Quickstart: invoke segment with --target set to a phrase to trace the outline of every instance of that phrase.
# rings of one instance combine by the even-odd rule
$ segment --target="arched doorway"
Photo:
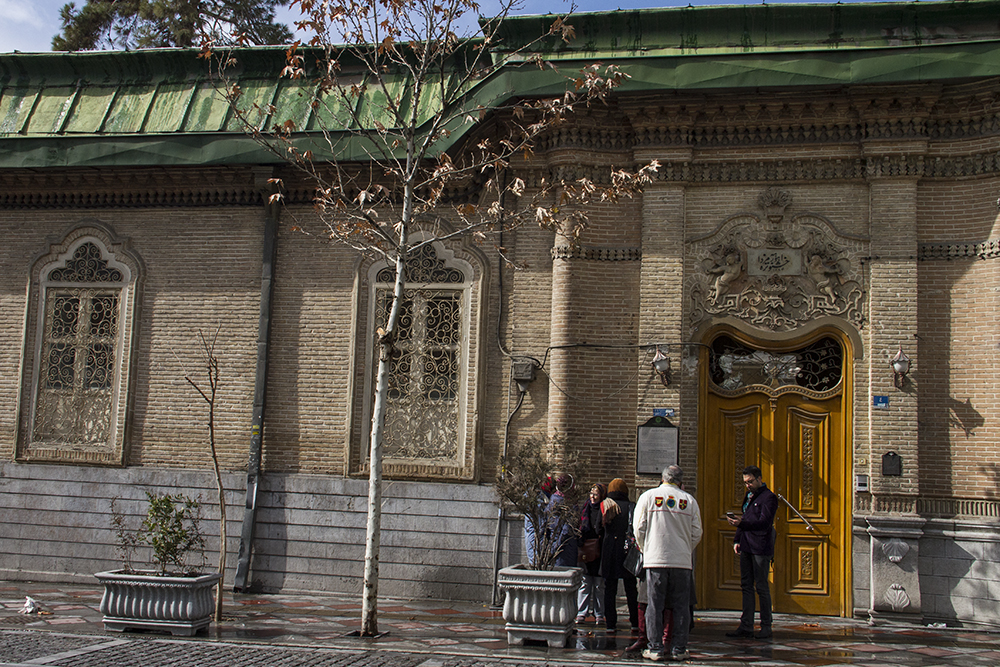
[[[741,608],[739,562],[732,549],[734,530],[725,519],[726,511],[740,512],[745,491],[741,471],[748,465],[758,465],[769,488],[785,497],[801,516],[780,500],[775,524],[778,534],[772,578],[772,596],[775,612],[847,616],[852,614],[850,546],[851,506],[850,477],[850,412],[852,351],[849,339],[836,329],[825,328],[795,339],[778,342],[764,341],[727,327],[711,331],[701,357],[701,415],[698,492],[706,532],[698,556],[699,607],[735,609]]]

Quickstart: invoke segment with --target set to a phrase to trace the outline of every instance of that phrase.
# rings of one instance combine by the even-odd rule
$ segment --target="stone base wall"
[[[152,468],[113,469],[4,462],[0,466],[0,578],[12,580],[94,583],[93,573],[121,567],[115,553],[109,501],[118,495],[120,506],[136,526],[145,512],[145,490],[187,494],[203,501],[203,528],[208,537],[207,566],[215,567],[218,538],[215,483],[210,472]],[[490,601],[493,580],[493,547],[498,515],[491,486],[408,482],[387,482],[384,486],[380,570],[380,594],[388,597],[454,599]],[[313,475],[265,475],[258,494],[258,517],[250,579],[254,588],[267,592],[289,591],[360,593],[362,585],[368,481]],[[228,559],[224,586],[231,588],[236,565],[243,514],[245,475],[236,472],[225,476],[227,492]],[[510,536],[502,545],[517,544],[517,536]]]
[[[920,549],[921,594],[924,618],[929,621],[946,622],[959,621],[965,624],[983,624],[1000,627],[1000,521],[987,523],[975,520],[956,520],[930,519],[924,526]]]
[[[184,494],[201,498],[208,542],[207,565],[214,567],[218,533],[214,483],[210,472],[154,468],[115,469],[2,462],[0,466],[0,578],[10,580],[94,583],[94,573],[119,567],[110,522],[110,500],[117,496],[122,509],[136,525],[145,511],[145,490]],[[1000,627],[1000,522],[970,519],[926,519],[918,536],[900,533],[892,519],[858,516],[854,517],[853,578],[855,615],[888,620],[900,614],[878,601],[873,615],[871,591],[891,587],[893,566],[918,579],[919,589],[907,588],[912,606],[898,611],[913,621]],[[497,509],[490,486],[387,481],[384,492],[380,593],[386,597],[453,599],[491,601]],[[253,587],[266,592],[361,592],[367,495],[367,481],[315,475],[265,475],[258,496],[258,519],[251,579]],[[237,560],[244,501],[244,474],[230,473],[225,476],[229,540],[225,586],[231,587]],[[522,520],[516,517],[502,522],[499,567],[521,562],[524,554]],[[897,541],[914,545],[901,554]],[[894,544],[898,550],[882,549],[882,544]]]
[[[908,517],[856,516],[854,524],[854,616],[871,618],[875,622],[902,620],[918,623],[944,622],[950,625],[979,625],[991,628],[1000,628],[1000,522],[983,518],[952,519]]]

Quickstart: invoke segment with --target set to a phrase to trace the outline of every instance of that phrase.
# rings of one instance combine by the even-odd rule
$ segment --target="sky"
[[[58,13],[68,0],[0,0],[0,53],[8,53],[15,50],[22,52],[46,52],[51,50],[52,37],[60,32],[61,24]],[[577,11],[592,11],[674,6],[721,4],[760,4],[760,0],[577,0]],[[522,14],[537,14],[565,12],[570,7],[567,0],[548,0],[544,2],[527,0]],[[291,26],[298,14],[284,9],[278,19]],[[87,0],[75,0],[78,7],[85,4]],[[773,5],[783,0],[771,0]],[[484,14],[488,11],[484,2]],[[792,0],[799,2],[810,0]],[[832,2],[837,0],[820,0]]]

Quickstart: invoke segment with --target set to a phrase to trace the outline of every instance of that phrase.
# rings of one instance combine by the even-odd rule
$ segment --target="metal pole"
[[[815,528],[789,501],[780,493],[776,493],[777,497],[785,503],[806,525],[809,531],[816,532]]]
[[[500,567],[500,537],[505,511],[501,501],[498,510],[498,515],[495,533],[494,546],[494,563],[492,593],[491,600],[494,607],[498,606],[498,574]],[[502,460],[505,466],[508,443],[509,430],[512,419],[522,405],[526,391],[519,388],[519,395],[517,403],[514,408],[509,414],[505,426],[503,445]],[[504,474],[503,467],[497,474]]]
[[[239,592],[247,591],[255,527],[258,489],[261,475],[261,466],[269,334],[270,330],[278,222],[280,214],[280,204],[270,201],[270,197],[276,190],[274,185],[264,190],[265,202],[265,215],[262,257],[261,300],[259,316],[255,386],[250,439],[250,449],[248,461],[246,497],[242,530],[233,590]]]

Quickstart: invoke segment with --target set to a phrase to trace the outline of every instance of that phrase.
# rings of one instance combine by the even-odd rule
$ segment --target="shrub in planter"
[[[573,551],[579,532],[581,509],[586,491],[573,482],[580,477],[580,464],[575,456],[569,455],[557,461],[546,453],[552,446],[534,439],[526,439],[513,444],[500,464],[500,473],[494,486],[503,506],[524,516],[526,545],[530,562],[501,569],[498,575],[498,584],[505,593],[504,614],[509,644],[523,644],[525,640],[544,640],[551,646],[563,646],[571,633],[577,610],[577,594],[583,571],[576,567],[555,565],[559,558],[568,548]],[[548,484],[552,483],[551,496],[546,493]]]
[[[159,495],[147,492],[148,511],[138,530],[129,529],[124,515],[112,500],[112,523],[116,537],[116,549],[122,560],[123,569],[99,573],[95,576],[105,585],[101,605],[106,629],[118,631],[130,629],[163,630],[174,634],[191,635],[210,624],[214,608],[213,589],[222,576],[217,573],[203,574],[197,569],[204,566],[204,541],[200,527],[200,506],[198,502],[180,494]],[[137,550],[143,547],[150,548],[152,570],[137,570],[134,566]],[[187,562],[192,555],[200,555],[200,566],[193,567]]]

